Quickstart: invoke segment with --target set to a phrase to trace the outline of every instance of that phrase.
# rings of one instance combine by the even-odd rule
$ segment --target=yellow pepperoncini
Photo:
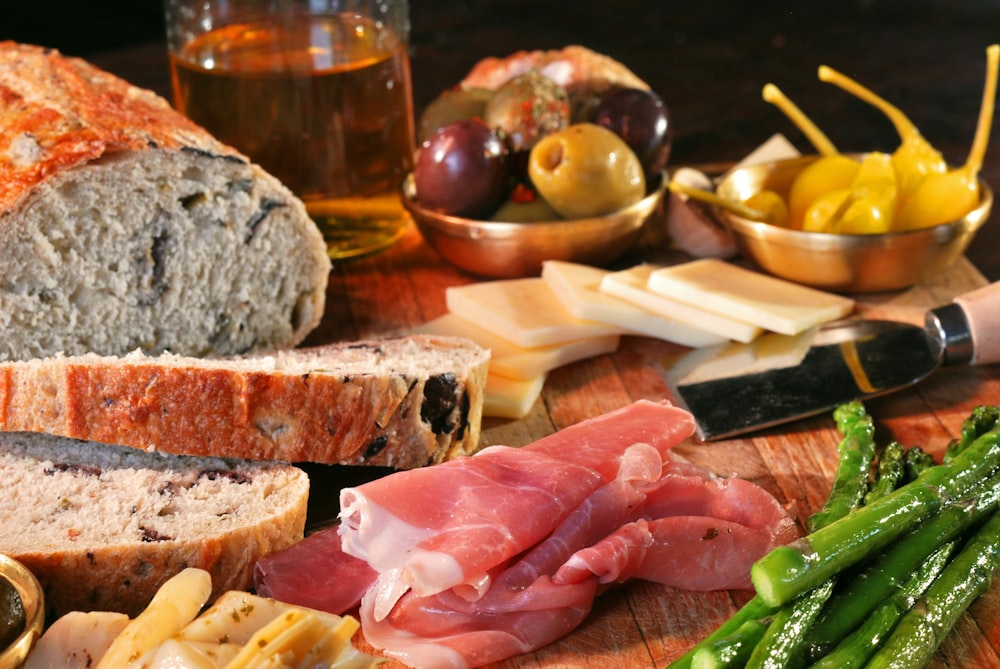
[[[795,178],[789,190],[787,209],[787,227],[802,228],[805,215],[810,206],[820,197],[829,192],[847,188],[853,183],[859,169],[858,160],[840,154],[828,137],[789,99],[773,83],[764,85],[763,94],[764,100],[775,105],[798,127],[817,150],[821,157],[802,170]]]
[[[902,230],[931,226],[958,220],[974,209],[980,203],[979,174],[987,148],[994,111],[1000,46],[995,44],[987,47],[987,74],[975,136],[966,162],[963,166],[940,173],[928,174],[907,200],[901,204],[896,228]]]
[[[891,155],[879,152],[866,154],[861,162],[856,176],[849,188],[833,190],[817,198],[809,208],[804,217],[802,229],[808,231],[847,234],[876,234],[891,231],[898,197],[896,174]]]
[[[916,127],[901,110],[870,90],[839,72],[827,66],[820,66],[819,71],[819,79],[835,85],[882,111],[895,127],[901,141],[899,146],[892,155],[897,176],[899,203],[901,211],[912,210],[912,200],[924,181],[929,175],[944,174],[947,170],[947,165],[940,153],[924,138]]]

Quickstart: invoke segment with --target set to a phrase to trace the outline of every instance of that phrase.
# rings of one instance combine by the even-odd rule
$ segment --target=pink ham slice
[[[452,589],[473,601],[489,589],[495,568],[539,543],[594,491],[617,476],[624,455],[633,444],[644,443],[652,448],[655,457],[694,433],[693,421],[689,413],[669,404],[640,401],[615,412],[566,428],[523,448],[490,447],[472,457],[451,461],[438,466],[406,471],[358,487],[345,489],[341,495],[341,535],[345,552],[369,563],[380,575],[374,589],[374,616],[383,618],[401,596],[410,590],[421,597]],[[654,462],[652,476],[657,479],[662,460]]]
[[[524,448],[490,447],[473,457],[400,473],[343,492],[339,547],[328,530],[258,564],[257,587],[263,594],[340,613],[350,608],[362,592],[359,612],[365,637],[373,646],[415,668],[474,667],[538,648],[570,632],[586,617],[596,596],[613,585],[635,577],[698,590],[747,587],[750,564],[773,547],[797,537],[795,525],[775,499],[759,487],[738,479],[722,479],[671,454],[668,450],[694,432],[690,414],[668,404],[640,401],[613,413],[565,429]],[[302,581],[305,573],[324,574],[326,583],[345,582],[344,593],[324,596]]]

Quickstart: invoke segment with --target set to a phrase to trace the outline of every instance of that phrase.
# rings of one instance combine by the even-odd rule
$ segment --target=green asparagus
[[[908,483],[916,480],[921,473],[936,464],[931,455],[918,446],[912,446],[907,448],[904,456],[905,473],[903,483]]]
[[[775,612],[776,608],[769,605],[755,595],[734,614],[711,633],[704,639],[691,648],[688,652],[671,662],[666,669],[691,669],[696,655],[704,648],[726,639],[738,631],[744,624],[756,622],[768,618]]]
[[[893,441],[885,446],[879,457],[876,479],[870,489],[865,495],[863,502],[867,505],[895,490],[903,481],[906,473],[905,460],[905,449],[899,442]]]
[[[864,666],[902,617],[944,569],[955,548],[955,542],[951,542],[941,547],[925,561],[918,568],[894,595],[880,605],[867,617],[863,623],[847,636],[833,649],[812,665],[809,669],[859,669]]]
[[[990,431],[977,438],[949,462],[926,469],[914,482],[905,485],[870,505],[863,507],[791,544],[774,549],[755,563],[751,570],[751,578],[758,594],[767,605],[780,606],[822,583],[841,571],[873,555],[904,534],[910,531],[950,499],[962,497],[1000,465],[1000,432]]]
[[[1000,407],[992,405],[983,405],[975,408],[963,422],[960,432],[960,438],[949,443],[942,461],[949,462],[956,455],[974,442],[978,437],[995,428],[1000,424]]]
[[[839,519],[861,504],[868,487],[868,481],[873,460],[875,456],[874,424],[861,402],[856,401],[839,406],[834,412],[834,419],[843,437],[838,446],[839,459],[831,491],[823,507],[813,514],[808,521],[808,530],[814,531]]]
[[[944,509],[929,518],[878,556],[832,597],[810,632],[810,643],[820,649],[831,647],[846,635],[886,598],[892,596],[902,582],[942,545],[957,538],[970,527],[981,522],[1000,507],[1000,475],[995,475],[970,492],[969,498],[948,503]]]
[[[766,626],[764,622],[757,620],[752,620],[744,623],[730,635],[714,642],[699,647],[693,655],[691,665],[692,669],[722,669],[744,667],[748,658],[764,633]]]
[[[822,509],[808,519],[808,530],[814,531],[827,526],[860,505],[868,489],[870,472],[876,452],[873,422],[861,402],[851,402],[837,408],[833,415],[842,438],[838,446],[839,460],[830,494]],[[802,595],[792,602],[782,607],[775,613],[760,642],[753,651],[746,665],[750,669],[784,667],[804,656],[806,647],[805,636],[833,590],[835,579],[831,578],[824,584]]]
[[[875,654],[867,666],[873,669],[913,669],[923,667],[940,645],[959,617],[975,599],[989,588],[992,576],[1000,561],[1000,514],[994,512],[928,589],[924,596],[905,614],[884,644]]]

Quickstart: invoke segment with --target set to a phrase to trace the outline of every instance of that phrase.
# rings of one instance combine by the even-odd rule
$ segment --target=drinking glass
[[[408,48],[409,18],[407,0],[165,0],[166,19],[174,104],[185,115],[262,166],[301,198],[326,239],[331,259],[358,257],[387,248],[405,232],[409,219],[399,200],[403,178],[411,168],[414,152],[413,106]]]

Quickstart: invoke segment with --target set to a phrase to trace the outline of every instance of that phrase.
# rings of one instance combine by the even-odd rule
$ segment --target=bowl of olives
[[[448,261],[471,274],[497,279],[539,275],[544,260],[562,260],[597,265],[612,263],[636,243],[648,220],[663,214],[665,184],[664,169],[670,146],[669,120],[665,106],[655,92],[636,88],[616,88],[585,104],[533,69],[490,92],[479,89],[451,89],[432,102],[419,121],[421,141],[413,167],[403,186],[402,200],[425,240]]]
[[[44,624],[44,600],[41,586],[32,573],[21,563],[0,553],[0,669],[17,669],[22,666],[29,652],[42,633]]]
[[[854,200],[826,187],[840,169],[867,169],[871,164],[887,161],[885,154],[837,156],[842,165],[815,155],[738,168],[720,177],[715,193],[728,205],[716,208],[719,217],[733,232],[742,254],[773,275],[817,288],[844,293],[868,293],[904,289],[943,272],[964,253],[980,226],[989,218],[993,200],[992,191],[986,183],[972,175],[972,197],[966,205],[949,213],[927,201],[902,228],[895,226],[881,215],[879,191],[876,187],[854,191],[865,195]],[[959,199],[955,193],[947,193],[937,204],[950,206]],[[894,212],[897,223],[902,219],[898,207]],[[959,176],[954,169],[941,175]]]

